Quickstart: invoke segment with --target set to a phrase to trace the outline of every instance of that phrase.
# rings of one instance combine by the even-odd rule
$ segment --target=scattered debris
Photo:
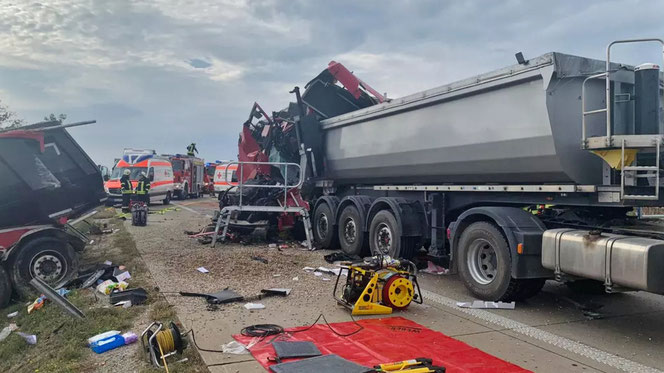
[[[92,337],[88,338],[88,346],[100,340],[105,339],[114,335],[116,335],[120,334],[120,331],[115,330],[111,330],[103,333],[98,334]]]
[[[280,274],[273,274],[273,277],[279,277],[282,275]]]
[[[107,260],[102,264],[104,264],[108,266],[112,266],[112,262]]]
[[[222,345],[222,349],[223,353],[234,354],[238,355],[243,354],[249,354],[249,351],[246,346],[234,340],[232,341]]]
[[[292,278],[292,281],[298,281],[299,280],[298,276],[296,276]]]
[[[357,261],[361,259],[359,256],[351,256],[343,252],[335,252],[324,256],[324,260],[329,263],[332,263],[342,261]]]
[[[116,269],[119,273],[116,274],[114,271],[114,276],[118,282],[121,282],[127,280],[131,278],[129,271],[119,271],[119,269]]]
[[[1,332],[0,330],[0,342],[7,338],[11,333],[13,331],[17,330],[18,328],[16,324],[12,323],[10,323],[7,327],[3,328]]]
[[[253,310],[264,309],[265,307],[263,304],[259,303],[246,303],[244,306],[245,308],[249,310]]]
[[[13,318],[17,316],[18,315],[18,311],[17,311],[7,314],[8,319],[9,318]]]
[[[129,305],[139,305],[143,303],[147,300],[148,296],[146,290],[142,288],[132,288],[134,289],[120,290],[115,290],[111,292],[109,300],[111,304],[116,304],[120,302],[128,301],[132,303]]]
[[[422,272],[437,275],[445,275],[449,273],[449,270],[435,264],[431,261],[427,261],[427,268],[420,271]]]
[[[127,301],[121,301],[114,304],[114,306],[119,307],[121,306],[123,308],[128,308],[132,306],[132,302],[129,300],[125,300]]]
[[[268,246],[268,248],[276,248],[278,247],[276,243],[270,243]]]
[[[268,260],[262,257],[258,256],[252,256],[251,259],[257,261],[261,262],[265,264],[268,264]]]
[[[17,334],[23,338],[29,345],[35,345],[37,342],[37,336],[35,335],[19,332],[16,332],[16,334]]]
[[[81,311],[64,297],[57,292],[47,284],[37,277],[35,277],[29,282],[33,287],[47,296],[49,300],[55,303],[63,309],[72,315],[80,319],[84,318],[85,316],[82,311]]]
[[[321,279],[324,281],[331,281],[331,279],[327,277],[322,277]]]
[[[272,288],[268,289],[262,289],[261,292],[265,296],[288,296],[290,293],[292,289],[288,288]]]
[[[515,309],[515,302],[508,302],[510,303],[499,301],[500,302],[483,301],[478,300],[471,302],[457,302],[456,305],[461,308],[484,309]]]
[[[197,270],[202,273],[209,273],[209,272],[206,268],[202,267],[198,267]]]
[[[102,339],[97,340],[89,345],[90,347],[95,353],[100,354],[107,351],[114,349],[118,347],[130,344],[135,343],[138,339],[137,335],[131,332],[126,333],[121,335],[117,334],[112,335]]]
[[[218,292],[209,294],[203,293],[183,292],[179,292],[180,296],[197,297],[202,297],[206,298],[208,303],[213,304],[219,304],[235,302],[244,300],[244,297],[232,290],[227,288]]]
[[[311,272],[315,271],[315,268],[311,267],[307,267],[309,266],[305,267],[302,269],[306,272]]]
[[[27,306],[27,313],[30,314],[34,311],[37,310],[41,309],[44,305],[45,304],[46,296],[42,294],[31,304]]]
[[[115,289],[124,290],[128,287],[128,283],[127,283],[123,281],[117,282],[112,281],[114,280],[105,280],[97,286],[97,290],[101,293],[106,295],[110,295]]]

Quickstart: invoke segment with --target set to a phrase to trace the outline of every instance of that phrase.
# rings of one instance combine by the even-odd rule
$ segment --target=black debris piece
[[[113,291],[110,295],[110,304],[115,304],[119,302],[126,301],[131,301],[132,305],[139,305],[143,303],[147,300],[148,296],[146,290],[142,288],[136,288],[134,289],[129,289],[122,291]]]
[[[341,252],[333,252],[335,253],[329,254],[324,256],[324,260],[329,263],[332,263],[340,261],[356,261],[362,259],[358,256],[351,256],[345,253]]]
[[[244,300],[244,297],[232,290],[227,288],[218,292],[209,294],[204,293],[184,292],[179,292],[180,296],[198,297],[202,297],[206,298],[207,302],[211,304],[219,304],[230,303]]]
[[[262,257],[258,256],[252,256],[251,259],[257,261],[261,262],[265,264],[268,264],[268,260]]]

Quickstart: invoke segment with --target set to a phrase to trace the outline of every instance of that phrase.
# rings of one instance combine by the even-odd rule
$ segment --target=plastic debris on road
[[[232,341],[222,345],[222,352],[224,353],[240,355],[241,354],[249,354],[249,350],[242,344],[234,340],[235,341]]]
[[[120,334],[120,331],[115,330],[111,330],[103,333],[101,333],[89,338],[87,341],[89,346],[90,345],[100,340],[106,339],[112,336]]]
[[[266,306],[260,303],[246,303],[244,306],[245,308],[249,310],[253,310],[264,309],[265,307]]]
[[[12,323],[7,326],[0,331],[0,342],[7,338],[11,333],[13,331],[17,330],[18,328],[16,324]]]
[[[206,268],[202,267],[198,267],[197,270],[202,273],[209,273],[209,272]]]
[[[461,308],[484,309],[515,309],[515,302],[503,302],[481,301],[477,300],[472,302],[457,302],[456,305]]]
[[[297,276],[295,277],[294,278],[293,276],[292,281],[298,281],[299,279]]]
[[[8,319],[9,318],[13,318],[17,316],[18,316],[18,311],[17,311],[7,314]]]
[[[34,335],[20,332],[16,332],[16,334],[17,334],[23,338],[27,343],[31,345],[35,345],[37,342],[37,337],[38,336]]]
[[[426,269],[421,270],[421,272],[437,275],[445,275],[449,273],[449,270],[437,265],[430,261],[428,261],[428,265]]]

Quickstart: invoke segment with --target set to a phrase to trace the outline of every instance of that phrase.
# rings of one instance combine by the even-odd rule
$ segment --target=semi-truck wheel
[[[327,203],[321,203],[315,208],[313,226],[314,239],[318,247],[325,249],[336,249],[338,245],[337,237],[338,237],[334,228],[334,222],[331,209]]]
[[[339,219],[338,232],[339,242],[342,250],[349,255],[361,255],[364,245],[365,237],[359,212],[354,205],[349,205],[343,209]]]
[[[511,274],[511,257],[507,242],[496,226],[487,222],[477,222],[470,225],[462,232],[458,246],[459,250],[458,263],[459,273],[467,288],[476,296],[481,299],[491,301],[506,301],[521,300],[536,294],[544,284],[544,279],[512,279]]]
[[[47,283],[51,285],[62,283],[70,279],[77,273],[78,267],[78,258],[73,248],[68,242],[52,237],[38,237],[17,248],[17,252],[12,254],[9,264],[10,271],[10,276],[16,292],[19,297],[24,298],[35,292],[29,282],[33,277],[38,277]]]
[[[395,217],[389,210],[381,210],[373,218],[370,225],[369,234],[369,244],[372,255],[388,255],[394,258],[398,258],[402,257],[401,248],[401,230]]]
[[[12,289],[10,279],[4,267],[0,264],[0,308],[3,308],[7,306],[11,298]]]

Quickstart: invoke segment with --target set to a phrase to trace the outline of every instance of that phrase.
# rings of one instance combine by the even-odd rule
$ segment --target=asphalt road
[[[474,299],[456,276],[438,276],[421,274],[420,283],[425,294],[424,305],[411,305],[408,310],[399,314],[498,357],[537,372],[657,372],[664,368],[664,297],[641,292],[635,292],[599,295],[581,295],[573,293],[563,285],[549,281],[541,293],[527,301],[517,303],[515,310],[472,310],[457,308],[455,301],[470,301]],[[347,311],[337,307],[326,297],[321,297],[320,308],[300,305],[294,296],[288,306],[297,309],[297,325],[307,325],[323,310],[331,321],[348,321]],[[211,215],[216,207],[216,199],[207,198],[174,202],[184,210],[177,213],[182,217]],[[263,310],[244,316],[244,322],[269,322],[293,327],[293,313]],[[220,343],[214,336],[224,335],[224,343],[232,333],[237,333],[238,326],[223,320],[207,320],[205,326],[210,330],[210,322],[216,325],[214,334],[200,336],[209,342]],[[211,368],[213,372],[263,372],[254,362]],[[184,319],[196,328],[201,319],[188,314]],[[220,360],[212,354],[202,353],[206,363]],[[329,292],[330,283],[321,283],[321,295]],[[583,312],[585,308],[595,309],[594,313]],[[320,256],[320,252],[312,252],[311,256]]]

